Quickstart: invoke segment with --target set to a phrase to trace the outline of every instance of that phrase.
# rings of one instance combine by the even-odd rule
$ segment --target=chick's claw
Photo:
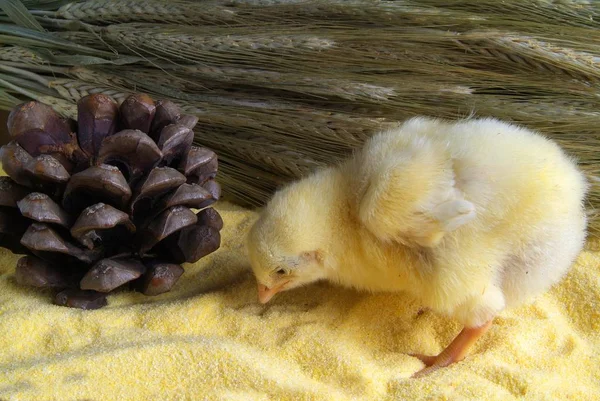
[[[427,376],[436,371],[442,368],[444,366],[436,365],[432,365],[424,368],[412,375],[411,378],[419,378]]]
[[[411,378],[417,378],[426,376],[444,367],[448,366],[453,363],[460,361],[448,356],[443,357],[444,352],[437,356],[432,356],[420,354],[411,354],[411,356],[415,357],[421,360],[426,366],[412,375]]]
[[[427,367],[415,373],[412,378],[422,377],[430,374],[439,369],[460,361],[464,358],[471,347],[492,325],[492,319],[479,327],[465,327],[453,341],[438,356],[430,356],[419,354],[410,354],[421,360]]]

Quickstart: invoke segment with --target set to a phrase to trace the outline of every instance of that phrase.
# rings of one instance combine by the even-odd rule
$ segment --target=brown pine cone
[[[192,263],[219,249],[222,219],[211,206],[220,197],[220,188],[215,179],[218,167],[217,155],[208,149],[192,145],[197,117],[182,114],[172,101],[155,101],[145,94],[132,94],[119,106],[106,95],[96,94],[79,99],[77,122],[63,119],[49,106],[33,101],[19,105],[9,115],[8,130],[14,140],[0,149],[1,164],[8,177],[0,177],[0,245],[18,254],[26,254],[18,262],[15,275],[18,282],[24,285],[59,289],[54,301],[58,305],[92,309],[106,305],[106,294],[119,288],[133,288],[147,295],[156,295],[170,290],[183,273],[182,262]]]

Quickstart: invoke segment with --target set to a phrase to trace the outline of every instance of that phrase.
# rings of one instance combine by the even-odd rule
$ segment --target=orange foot
[[[414,378],[423,377],[441,368],[448,366],[453,363],[460,361],[465,357],[469,349],[492,325],[492,319],[482,326],[473,328],[465,327],[446,349],[436,356],[431,356],[419,354],[410,354],[420,360],[427,366],[411,376]]]

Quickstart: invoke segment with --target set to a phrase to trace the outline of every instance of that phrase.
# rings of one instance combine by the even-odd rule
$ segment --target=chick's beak
[[[268,287],[262,284],[258,283],[258,299],[260,303],[265,304],[276,294],[281,291],[282,291],[289,281],[285,282],[272,288],[268,288]]]

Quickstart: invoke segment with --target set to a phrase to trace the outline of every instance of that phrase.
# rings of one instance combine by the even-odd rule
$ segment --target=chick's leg
[[[419,371],[412,376],[413,378],[425,376],[441,368],[462,360],[466,355],[471,346],[492,326],[492,319],[479,327],[465,327],[453,341],[438,356],[430,356],[413,354],[412,356],[419,358],[427,365],[427,367]]]

